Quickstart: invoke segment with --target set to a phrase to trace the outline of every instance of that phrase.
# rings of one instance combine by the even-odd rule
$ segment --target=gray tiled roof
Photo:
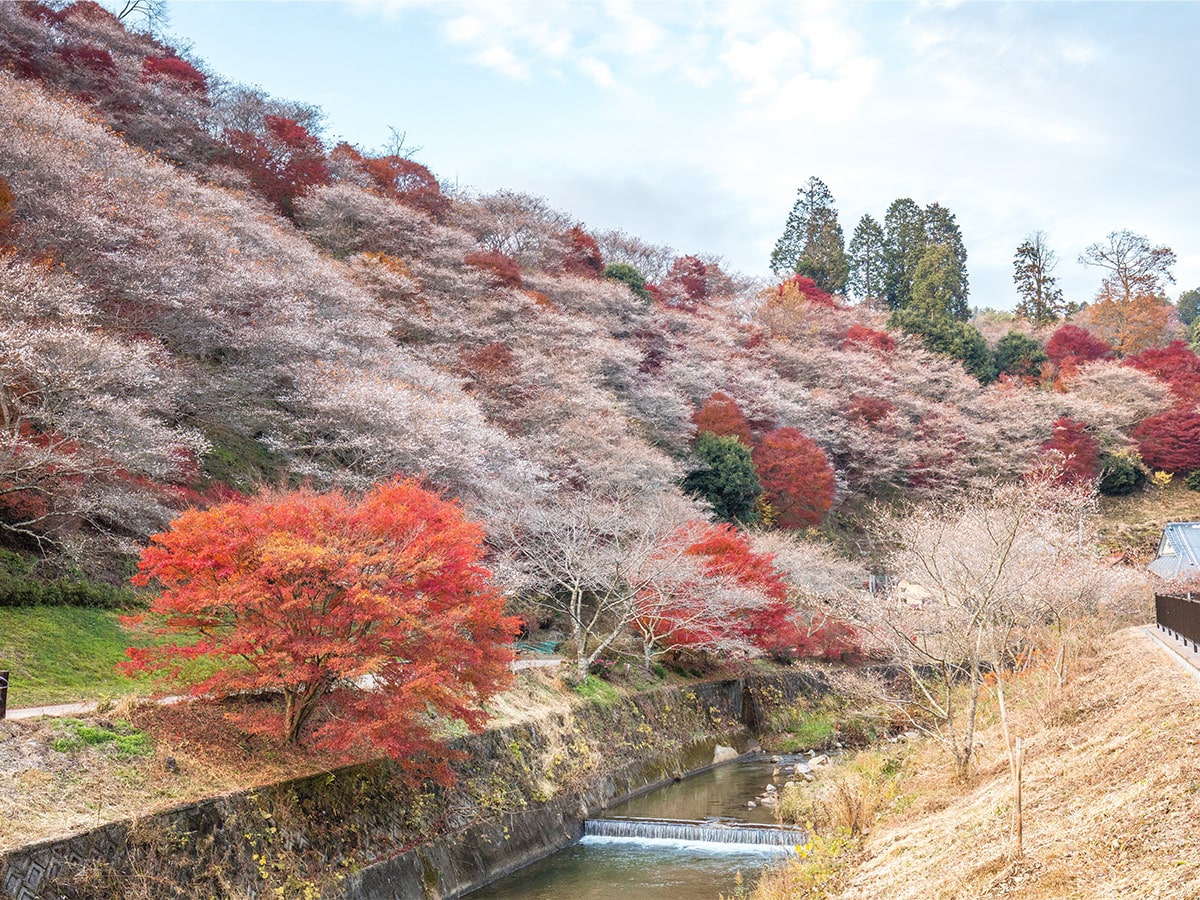
[[[1165,525],[1157,556],[1148,566],[1153,573],[1167,579],[1200,575],[1200,522],[1172,522]]]

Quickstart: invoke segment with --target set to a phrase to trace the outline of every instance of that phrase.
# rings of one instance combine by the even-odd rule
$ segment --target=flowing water
[[[760,758],[731,762],[611,807],[585,825],[585,835],[580,842],[469,895],[472,900],[716,900],[719,894],[732,895],[739,878],[747,887],[764,867],[777,864],[804,836],[796,830],[774,831],[774,812],[763,807],[747,809],[747,801],[763,793],[766,785],[773,781],[781,789],[788,776],[773,777],[773,772],[795,761],[788,759],[781,765]]]

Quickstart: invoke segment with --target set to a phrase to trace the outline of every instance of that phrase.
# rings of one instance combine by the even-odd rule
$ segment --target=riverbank
[[[115,817],[113,807],[98,807],[94,814],[116,821],[78,833],[79,811],[68,817],[76,836],[30,845],[10,823],[6,832],[9,852],[0,857],[0,882],[11,896],[21,896],[12,886],[33,874],[41,891],[52,882],[55,895],[75,899],[156,897],[155,884],[189,885],[186,897],[297,896],[448,897],[576,840],[584,816],[617,798],[711,764],[715,743],[746,746],[751,724],[764,716],[760,706],[805,688],[804,676],[761,676],[765,691],[739,680],[683,683],[625,695],[611,691],[588,701],[535,703],[533,697],[557,692],[549,682],[524,683],[529,696],[507,701],[532,713],[457,742],[464,753],[453,788],[407,784],[385,762],[364,763],[159,810]],[[157,751],[151,762],[136,762],[134,735],[126,734],[128,777],[142,779],[144,793],[159,780],[169,786],[197,757],[165,757]],[[10,797],[6,805],[19,817],[44,829],[58,821],[52,812],[20,813]],[[113,752],[92,746],[76,748],[81,760]],[[187,714],[184,705],[153,710],[159,718]],[[66,772],[39,775],[50,783],[70,777]],[[34,767],[14,781],[25,782],[44,770]],[[280,757],[276,771],[296,761]]]
[[[985,705],[976,772],[967,784],[955,783],[946,757],[932,744],[909,750],[896,794],[857,850],[822,864],[836,871],[820,891],[804,893],[799,868],[762,880],[754,894],[755,900],[813,897],[903,900],[938,900],[1014,896],[1030,900],[1200,897],[1200,699],[1200,685],[1137,628],[1113,634],[1081,658],[1063,689],[1051,690],[1046,672],[1032,671],[1007,688],[1011,733],[1023,737],[1023,857],[1014,860],[1011,833],[1012,793],[1001,727],[994,703]]]

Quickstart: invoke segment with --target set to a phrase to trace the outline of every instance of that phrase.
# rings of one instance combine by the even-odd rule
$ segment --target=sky
[[[686,253],[716,253],[734,270],[761,276],[801,184],[814,174],[829,185],[847,241],[864,213],[881,220],[890,202],[901,197],[947,206],[956,216],[967,247],[973,306],[1013,308],[1012,257],[1020,241],[1040,229],[1060,258],[1056,274],[1068,300],[1090,300],[1102,275],[1076,262],[1086,246],[1121,228],[1139,233],[1179,254],[1171,296],[1200,285],[1200,138],[1194,46],[1200,34],[1198,3],[951,3],[641,0],[346,0],[342,2],[215,2],[170,0],[170,33],[223,77],[260,86],[274,96],[318,104],[325,112],[325,138],[382,149],[394,127],[442,182],[481,194],[504,189],[536,194],[591,229],[617,228]]]

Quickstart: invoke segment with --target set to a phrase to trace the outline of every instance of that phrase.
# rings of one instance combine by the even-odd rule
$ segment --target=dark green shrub
[[[1102,494],[1113,496],[1123,496],[1134,492],[1143,486],[1147,477],[1147,472],[1136,455],[1128,452],[1104,453],[1100,456],[1101,474],[1099,489]]]
[[[731,523],[751,524],[757,520],[755,501],[763,491],[754,467],[750,449],[734,437],[719,436],[705,430],[698,437],[694,453],[704,466],[689,473],[681,484],[686,492],[711,504],[716,518]]]
[[[611,279],[627,285],[636,296],[648,305],[652,299],[651,294],[647,291],[645,278],[634,266],[624,263],[614,263],[605,267],[603,274],[605,278]]]
[[[1186,480],[1187,486],[1190,490],[1200,492],[1200,470],[1196,470],[1187,475]]]

